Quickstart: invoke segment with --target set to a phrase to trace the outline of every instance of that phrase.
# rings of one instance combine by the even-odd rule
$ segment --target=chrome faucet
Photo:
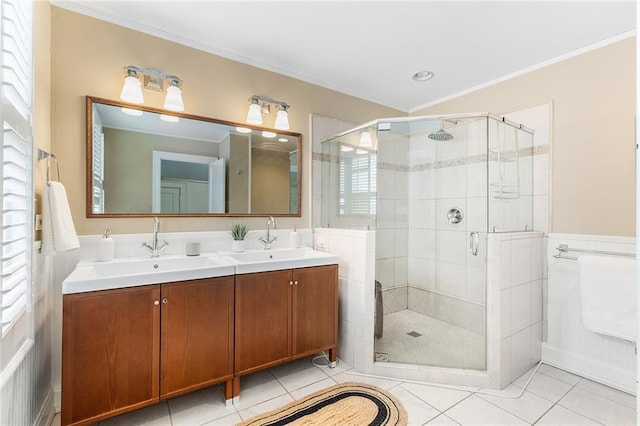
[[[151,258],[159,257],[161,251],[169,245],[169,243],[165,241],[158,242],[158,235],[160,227],[160,222],[158,217],[154,217],[153,232],[153,239],[151,244],[143,242],[141,246],[151,253]]]
[[[276,222],[275,217],[271,216],[267,219],[266,228],[266,234],[257,240],[264,245],[265,250],[269,250],[271,248],[271,244],[277,240],[276,236],[270,237],[270,229],[276,229]]]

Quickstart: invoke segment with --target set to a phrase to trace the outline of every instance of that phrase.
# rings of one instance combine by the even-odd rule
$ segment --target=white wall
[[[635,238],[568,234],[549,234],[547,251],[548,273],[547,314],[548,319],[547,332],[547,341],[543,345],[542,360],[546,363],[580,375],[630,393],[635,394],[636,386],[635,344],[616,338],[595,333],[584,328],[580,318],[580,287],[578,261],[554,258],[559,244],[566,244],[571,248],[611,251],[627,253],[635,253]],[[570,256],[581,255],[574,252]]]

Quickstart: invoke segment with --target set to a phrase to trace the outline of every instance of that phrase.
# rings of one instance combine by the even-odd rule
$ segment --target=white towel
[[[43,215],[42,238],[42,245],[41,252],[45,255],[54,255],[58,252],[68,251],[74,249],[79,248],[79,241],[76,233],[71,214],[65,189],[63,185],[59,182],[50,182],[44,185],[43,198]]]
[[[579,257],[581,305],[581,318],[586,329],[599,333],[616,337],[635,342],[637,338],[636,275],[635,259],[629,258],[606,256],[594,256],[584,255]]]

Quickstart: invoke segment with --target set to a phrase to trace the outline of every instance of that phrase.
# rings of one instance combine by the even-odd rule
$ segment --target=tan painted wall
[[[251,176],[251,200],[252,212],[261,213],[275,212],[284,213],[288,213],[290,204],[290,166],[289,153],[253,148],[251,152],[252,171]]]
[[[469,94],[442,103],[417,112],[412,115],[486,111],[501,114],[553,101],[554,115],[553,119],[551,211],[551,232],[628,236],[635,236],[635,123],[636,107],[635,36]]]
[[[291,130],[303,133],[302,217],[279,220],[279,227],[308,227],[311,223],[310,198],[310,173],[311,169],[309,115],[313,113],[359,123],[379,117],[405,115],[398,111],[281,75],[249,66],[58,8],[52,7],[52,62],[51,67],[52,101],[52,146],[59,158],[63,178],[70,200],[72,214],[79,234],[100,234],[106,225],[115,233],[144,232],[151,230],[151,219],[86,219],[85,207],[85,127],[84,96],[89,95],[112,99],[118,98],[123,83],[123,66],[130,65],[156,69],[179,76],[184,80],[183,95],[187,113],[240,122],[245,121],[248,104],[247,99],[254,94],[267,95],[291,104],[290,115]],[[234,218],[167,218],[162,220],[162,229],[166,232],[228,229]],[[163,99],[162,93],[144,90],[145,105],[161,107]],[[252,229],[264,228],[265,218],[246,219]]]

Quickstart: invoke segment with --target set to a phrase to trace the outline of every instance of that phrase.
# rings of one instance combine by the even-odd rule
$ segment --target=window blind
[[[32,82],[32,2],[17,0],[0,0],[2,26],[0,63],[1,67],[1,94],[0,119],[3,125],[1,158],[2,164],[2,174],[0,182],[2,193],[2,213],[0,217],[2,230],[2,256],[0,260],[0,273],[2,280],[0,287],[1,328],[3,337],[10,327],[28,307],[31,275],[32,205],[32,152],[31,129]]]
[[[340,214],[347,215],[372,215],[376,214],[376,191],[377,175],[376,154],[367,152],[363,153],[356,152],[356,155],[351,154],[340,157],[339,180],[340,201],[339,202]]]

